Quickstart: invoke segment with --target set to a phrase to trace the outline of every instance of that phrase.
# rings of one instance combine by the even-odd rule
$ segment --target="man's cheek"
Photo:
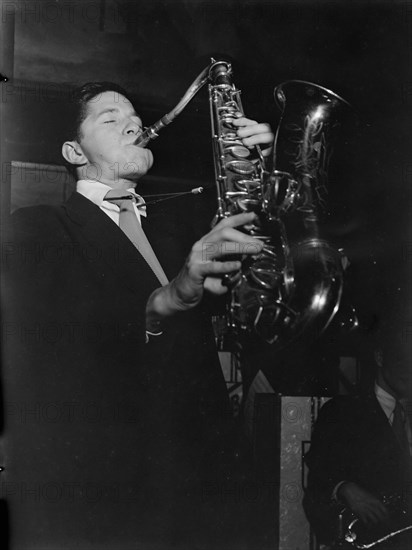
[[[153,165],[154,159],[152,152],[150,150],[146,150],[148,154],[148,162],[149,168]]]

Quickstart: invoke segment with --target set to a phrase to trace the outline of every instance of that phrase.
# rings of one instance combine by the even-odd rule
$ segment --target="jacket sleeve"
[[[356,452],[353,439],[354,435],[353,427],[354,413],[351,399],[342,397],[333,399],[325,404],[320,412],[313,431],[310,450],[305,457],[305,461],[308,468],[308,477],[303,501],[303,505],[307,516],[318,537],[323,541],[333,540],[336,536],[338,516],[338,512],[341,506],[334,497],[334,490],[340,482],[352,480],[354,475],[353,469],[356,458]]]

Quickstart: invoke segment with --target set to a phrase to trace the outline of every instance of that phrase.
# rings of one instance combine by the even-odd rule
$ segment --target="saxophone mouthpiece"
[[[138,136],[134,142],[134,145],[139,146],[143,148],[148,144],[151,139],[155,139],[158,135],[153,128],[154,127],[150,127],[148,128],[147,128]]]

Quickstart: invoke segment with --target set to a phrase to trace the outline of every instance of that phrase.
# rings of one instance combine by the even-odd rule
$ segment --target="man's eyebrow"
[[[98,119],[99,118],[105,114],[110,113],[116,113],[116,114],[120,112],[120,109],[117,107],[109,107],[102,110],[102,111],[98,113],[96,118]],[[138,119],[142,118],[137,114],[135,110],[134,109],[131,113],[131,116],[134,116],[140,118]]]

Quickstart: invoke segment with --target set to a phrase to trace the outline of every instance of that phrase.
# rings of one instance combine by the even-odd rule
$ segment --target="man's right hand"
[[[252,223],[256,216],[254,213],[242,213],[221,220],[212,230],[193,245],[191,251],[178,275],[166,286],[156,289],[149,298],[146,310],[146,327],[148,331],[154,330],[165,319],[179,312],[193,308],[200,303],[205,290],[217,295],[221,295],[227,292],[228,288],[222,284],[222,279],[225,274],[232,274],[240,271],[241,265],[239,258],[257,254],[263,249],[263,243],[259,239],[255,239],[237,229]]]
[[[384,504],[374,495],[353,482],[345,482],[340,487],[337,494],[338,499],[348,506],[353,513],[364,523],[367,525],[374,525],[380,522],[385,522],[388,518],[388,511]]]

